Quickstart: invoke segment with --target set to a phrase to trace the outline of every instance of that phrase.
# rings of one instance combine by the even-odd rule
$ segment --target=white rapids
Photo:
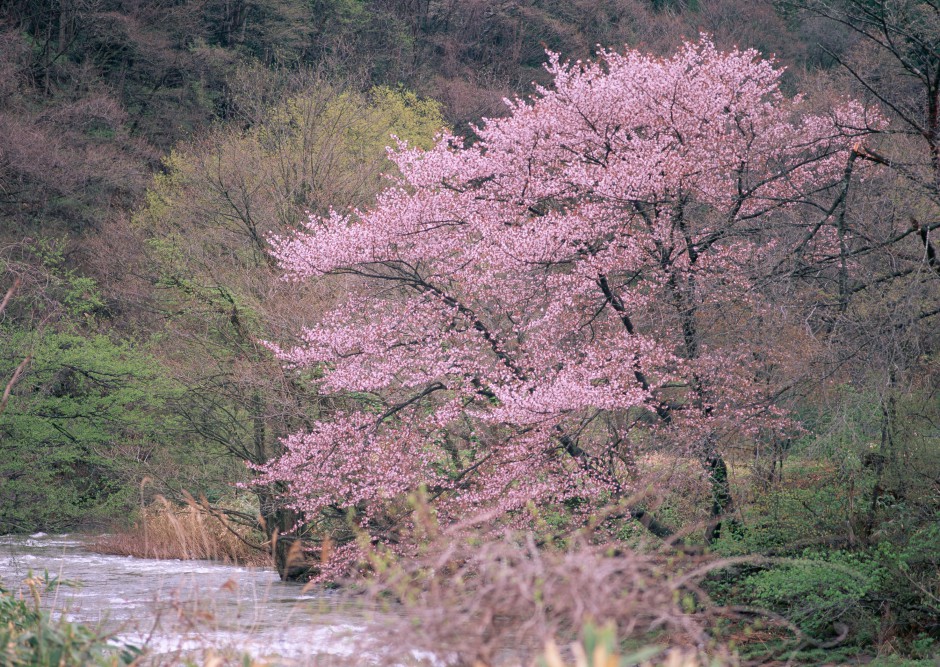
[[[299,584],[281,582],[273,571],[201,561],[157,560],[95,554],[84,549],[81,540],[69,536],[38,533],[31,536],[0,536],[0,587],[16,591],[26,577],[47,574],[67,583],[44,595],[43,605],[70,621],[92,624],[113,635],[115,643],[145,648],[151,664],[166,665],[179,664],[214,651],[263,659],[272,665],[296,665],[370,662],[366,656],[357,653],[356,641],[376,615],[339,604],[338,598],[327,591],[303,593]]]

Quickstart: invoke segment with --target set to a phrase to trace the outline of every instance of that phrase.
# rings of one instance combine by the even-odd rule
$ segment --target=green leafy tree
[[[124,514],[133,503],[138,482],[153,457],[165,459],[170,453],[163,447],[172,442],[171,419],[164,410],[164,400],[173,390],[161,376],[154,360],[133,342],[112,337],[96,321],[105,307],[95,281],[64,268],[56,245],[36,244],[19,248],[31,261],[18,261],[7,248],[3,256],[4,281],[11,287],[0,325],[0,377],[17,380],[8,384],[5,407],[0,417],[0,532],[68,529],[80,525],[107,523]]]

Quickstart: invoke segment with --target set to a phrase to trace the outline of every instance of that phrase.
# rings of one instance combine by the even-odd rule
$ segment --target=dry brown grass
[[[129,530],[97,537],[88,547],[97,553],[158,559],[209,560],[242,565],[271,566],[271,557],[247,528],[229,523],[221,514],[211,514],[195,503],[180,506],[172,504],[161,497],[154,503],[142,511],[139,519]]]
[[[426,556],[373,563],[371,598],[377,604],[389,599],[397,601],[399,612],[370,630],[369,653],[386,656],[388,664],[401,664],[413,650],[445,656],[454,666],[532,665],[548,642],[557,641],[567,646],[588,624],[611,623],[618,638],[657,648],[658,655],[629,664],[690,666],[734,663],[730,652],[710,639],[708,630],[717,611],[698,584],[702,577],[722,562],[706,557],[659,553],[642,554],[611,544],[594,544],[574,537],[566,548],[547,549],[537,545],[532,535],[505,535],[501,540],[467,539],[442,534],[443,544],[430,546]],[[576,649],[561,660],[563,665],[578,664]],[[612,651],[599,665],[620,664]]]

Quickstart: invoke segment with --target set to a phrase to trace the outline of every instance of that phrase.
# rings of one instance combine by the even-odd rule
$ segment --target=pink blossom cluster
[[[371,539],[406,549],[404,497],[424,487],[445,524],[484,509],[508,521],[522,521],[528,505],[615,499],[635,487],[630,458],[638,446],[665,447],[681,453],[782,428],[788,421],[759,372],[774,351],[756,352],[741,324],[758,320],[765,305],[754,283],[767,253],[776,245],[774,220],[827,197],[842,177],[852,146],[873,122],[864,108],[851,101],[825,115],[810,115],[780,91],[781,70],[752,51],[719,52],[705,36],[666,60],[634,52],[602,51],[595,62],[563,63],[553,54],[548,66],[555,83],[532,99],[508,101],[509,117],[484,121],[472,146],[446,132],[429,152],[400,145],[389,153],[401,174],[370,208],[311,217],[302,233],[272,239],[273,252],[292,280],[346,273],[350,289],[340,306],[300,333],[297,346],[273,348],[286,365],[323,370],[322,392],[358,399],[359,408],[336,413],[284,441],[286,453],[263,470],[261,482],[286,482],[290,501],[314,523],[327,513],[351,512]]]

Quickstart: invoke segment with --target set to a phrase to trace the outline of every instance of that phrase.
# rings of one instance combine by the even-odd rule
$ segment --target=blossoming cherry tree
[[[422,487],[445,525],[482,510],[504,523],[527,521],[526,508],[566,503],[571,510],[626,498],[636,489],[635,454],[642,447],[701,457],[714,473],[722,468],[721,449],[727,439],[756,437],[788,424],[759,368],[771,351],[756,352],[740,323],[759,319],[766,306],[754,281],[767,254],[779,243],[776,221],[821,210],[823,230],[841,195],[853,143],[866,132],[865,110],[851,102],[824,115],[809,114],[780,91],[781,71],[752,51],[720,52],[704,37],[667,59],[629,52],[602,51],[595,62],[563,63],[554,55],[547,66],[555,82],[530,99],[510,101],[508,117],[483,122],[472,145],[446,132],[431,151],[399,147],[389,153],[400,174],[369,208],[310,218],[302,232],[273,240],[273,252],[292,280],[344,274],[348,290],[335,310],[318,315],[294,347],[272,347],[285,364],[322,371],[322,389],[347,406],[285,440],[285,454],[262,471],[261,482],[285,482],[289,500],[316,527],[350,514],[372,540],[407,550],[407,496]],[[357,547],[350,541],[333,552],[336,568],[354,559]]]

